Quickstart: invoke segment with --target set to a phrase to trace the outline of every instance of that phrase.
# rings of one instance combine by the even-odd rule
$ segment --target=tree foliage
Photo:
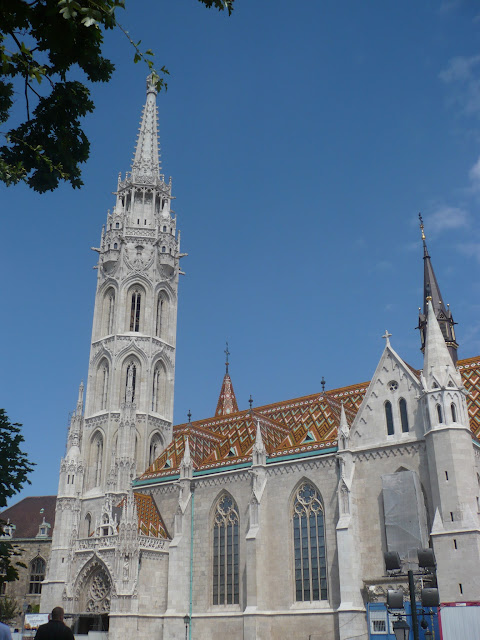
[[[109,81],[115,65],[101,54],[105,30],[117,28],[123,32],[134,51],[134,62],[144,61],[155,75],[158,89],[165,87],[168,71],[164,66],[155,71],[152,51],[140,49],[141,41],[135,42],[117,20],[117,12],[125,6],[125,0],[0,0],[0,127],[10,120],[15,93],[23,93],[25,106],[25,120],[20,125],[1,131],[6,142],[0,148],[0,179],[8,185],[24,181],[35,190],[41,192],[55,189],[61,180],[68,181],[74,188],[82,185],[80,165],[88,159],[90,146],[79,120],[94,109],[89,87],[91,83]],[[197,0],[207,7],[232,12],[234,0]],[[77,67],[85,73],[86,83],[76,79]]]
[[[3,622],[4,624],[8,624],[14,620],[21,612],[18,602],[14,599],[6,596],[0,599],[0,622]]]
[[[21,425],[17,423],[11,424],[4,409],[0,409],[0,508],[6,507],[7,499],[19,492],[25,482],[29,483],[28,474],[33,470],[33,465],[29,462],[26,454],[22,451],[21,446],[24,440],[20,430]],[[21,555],[17,547],[5,538],[0,538],[0,584],[18,579],[18,568],[26,565],[16,560],[15,557]],[[3,533],[5,522],[0,521],[0,533]]]

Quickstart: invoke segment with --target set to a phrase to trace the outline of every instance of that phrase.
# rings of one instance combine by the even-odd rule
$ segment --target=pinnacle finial
[[[248,403],[249,402],[250,411],[252,410],[253,400],[251,393],[250,395]]]
[[[325,390],[325,388],[326,382],[324,376],[322,376],[321,382],[322,390],[322,394]]]
[[[187,414],[188,419],[188,423],[191,423],[191,419],[192,415],[190,409],[189,410]]]
[[[230,353],[228,347],[228,341],[226,341],[226,348],[224,351],[224,352],[226,355],[226,363],[225,361],[226,369],[226,373],[228,376],[229,370],[229,357]]]
[[[147,76],[146,82],[147,90],[147,95],[152,92],[156,96],[158,92],[157,89],[157,84],[159,77],[156,73],[153,72]]]
[[[390,346],[390,342],[389,338],[390,338],[392,334],[387,331],[389,330],[385,330],[385,334],[381,336],[383,337],[382,338],[386,340],[386,346]]]
[[[429,257],[428,251],[426,243],[426,239],[424,231],[424,224],[422,216],[420,212],[418,215],[419,219],[419,223],[423,245],[424,251],[424,257]]]

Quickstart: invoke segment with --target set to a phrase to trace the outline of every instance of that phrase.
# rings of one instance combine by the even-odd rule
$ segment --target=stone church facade
[[[453,317],[441,297],[424,236],[424,306],[419,322],[425,361],[422,372],[410,368],[393,349],[386,331],[384,350],[371,381],[239,412],[228,365],[214,418],[172,426],[178,282],[180,272],[180,236],[171,207],[172,183],[160,173],[157,132],[156,90],[150,78],[131,172],[119,177],[114,210],[108,214],[99,245],[98,279],[85,402],[82,384],[68,435],[67,451],[61,465],[52,548],[42,592],[41,611],[60,604],[77,619],[78,632],[109,627],[109,638],[184,639],[186,614],[190,617],[188,632],[194,639],[253,639],[367,638],[366,602],[383,598],[391,580],[385,576],[383,551],[394,550],[412,567],[416,549],[434,546],[441,602],[478,600],[480,596],[480,444],[480,357],[457,361]]]

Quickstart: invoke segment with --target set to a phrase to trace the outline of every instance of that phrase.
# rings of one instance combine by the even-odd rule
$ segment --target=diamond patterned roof
[[[343,401],[348,423],[352,423],[364,397],[369,384],[368,380],[362,383],[260,407],[250,411],[243,411],[180,425],[174,427],[172,442],[150,468],[141,476],[141,480],[178,474],[179,466],[183,456],[186,436],[188,437],[195,470],[207,470],[251,462],[256,432],[256,421],[259,420],[264,443],[269,459],[290,455],[312,453],[337,446],[337,431],[340,421],[341,405]],[[457,365],[469,395],[467,399],[472,432],[475,436],[480,437],[480,356],[458,361]],[[410,367],[413,373],[418,376],[420,372]]]
[[[134,492],[134,496],[138,519],[138,532],[146,536],[169,539],[168,533],[160,513],[151,495]],[[124,498],[118,506],[123,508],[126,502],[126,498]]]
[[[227,372],[224,377],[217,406],[215,413],[216,416],[227,415],[232,413],[236,413],[239,411],[230,375]]]

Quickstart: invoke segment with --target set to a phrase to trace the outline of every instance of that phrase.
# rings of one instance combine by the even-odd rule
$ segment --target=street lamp
[[[190,618],[189,614],[186,614],[184,617],[185,631],[185,640],[189,639],[188,638],[188,627],[190,623]]]
[[[404,619],[400,618],[393,622],[393,630],[396,640],[409,640],[409,634],[410,628],[408,624]]]

